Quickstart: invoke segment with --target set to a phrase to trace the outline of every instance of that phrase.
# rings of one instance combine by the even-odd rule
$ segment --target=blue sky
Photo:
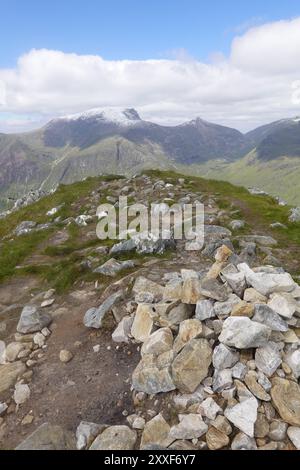
[[[300,15],[300,0],[275,1],[271,0],[253,0],[249,1],[221,0],[112,0],[108,1],[96,0],[0,0],[1,11],[0,40],[1,47],[0,67],[13,67],[19,56],[34,48],[54,49],[81,54],[97,54],[106,59],[154,59],[173,56],[175,50],[184,49],[196,59],[207,61],[214,52],[221,52],[227,55],[233,37],[244,32],[249,26],[282,19],[287,19]]]

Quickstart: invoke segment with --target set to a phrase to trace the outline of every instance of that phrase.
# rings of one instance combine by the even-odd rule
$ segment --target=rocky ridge
[[[300,391],[298,383],[300,375],[300,288],[292,276],[276,263],[261,263],[261,253],[268,262],[275,258],[276,239],[260,234],[238,235],[244,224],[233,224],[232,231],[220,224],[227,216],[218,207],[213,197],[203,200],[203,194],[185,192],[183,180],[176,185],[144,176],[127,180],[125,185],[133,185],[142,180],[143,190],[134,197],[147,199],[147,191],[156,190],[160,196],[192,201],[202,199],[206,206],[205,244],[201,253],[184,251],[184,242],[172,243],[156,251],[157,240],[153,239],[138,244],[140,250],[152,258],[124,266],[124,260],[113,260],[117,252],[126,253],[133,258],[138,245],[111,247],[108,261],[92,270],[108,278],[108,285],[99,293],[87,288],[79,293],[82,334],[89,333],[90,339],[108,329],[111,340],[106,347],[128,354],[129,367],[124,378],[130,389],[123,392],[130,394],[127,408],[121,408],[112,422],[87,419],[83,412],[83,419],[66,428],[42,416],[37,419],[34,407],[27,412],[26,405],[36,393],[35,380],[50,363],[47,350],[57,333],[61,319],[57,311],[69,307],[54,290],[41,291],[22,306],[13,341],[0,341],[0,423],[4,447],[7,438],[6,429],[15,415],[26,426],[35,428],[16,448],[23,449],[47,448],[52,449],[166,449],[195,450],[242,449],[281,450],[299,448],[300,418]],[[77,361],[80,352],[65,345],[56,351],[59,362],[66,370]],[[153,258],[154,254],[165,255],[171,247],[171,259]],[[110,280],[127,268],[129,273],[115,281]],[[91,295],[90,307],[85,309],[85,296]],[[101,345],[95,343],[92,353],[99,354]],[[129,363],[133,349],[137,352],[136,361]],[[125,190],[123,181],[114,184]]]

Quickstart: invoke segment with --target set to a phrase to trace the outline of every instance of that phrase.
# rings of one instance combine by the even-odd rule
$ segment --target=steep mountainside
[[[234,129],[210,123],[199,118],[177,126],[163,126],[142,120],[134,109],[105,108],[93,110],[52,120],[40,130],[24,134],[12,135],[0,134],[0,210],[9,207],[12,202],[32,190],[41,189],[48,191],[56,188],[58,184],[78,181],[86,177],[109,173],[116,174],[132,175],[144,169],[179,169],[183,172],[192,173],[224,179],[248,186],[258,185],[274,194],[285,198],[291,203],[299,202],[297,179],[300,155],[300,122],[299,118],[282,120],[259,128],[245,135]],[[250,153],[251,158],[243,158]],[[292,186],[290,178],[295,182]]]
[[[144,168],[175,168],[177,163],[187,165],[222,158],[230,161],[243,153],[246,147],[244,136],[238,131],[197,119],[183,125],[174,127],[162,126],[141,120],[135,109],[96,109],[87,112],[53,120],[39,131],[18,135],[0,135],[0,195],[3,207],[7,197],[16,198],[33,189],[42,188],[47,190],[55,188],[59,183],[68,183],[79,180],[85,177],[98,175],[104,173],[132,174]]]

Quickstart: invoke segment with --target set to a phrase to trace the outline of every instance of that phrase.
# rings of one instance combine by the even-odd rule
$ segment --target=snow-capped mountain
[[[63,116],[53,121],[69,121],[86,120],[95,119],[104,122],[108,122],[113,123],[124,126],[130,126],[135,125],[141,122],[141,118],[135,109],[131,108],[126,109],[114,107],[106,108],[95,108],[79,113]]]

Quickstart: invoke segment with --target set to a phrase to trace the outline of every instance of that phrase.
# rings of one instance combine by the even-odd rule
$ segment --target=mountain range
[[[275,195],[283,197],[291,204],[300,204],[299,184],[300,170],[300,118],[284,119],[258,128],[245,134],[231,128],[211,123],[198,118],[177,126],[164,126],[142,120],[135,109],[101,108],[52,120],[41,129],[23,134],[0,134],[0,208],[6,208],[14,200],[32,190],[41,189],[48,191],[57,187],[61,183],[69,183],[91,176],[102,174],[134,174],[146,169],[174,169],[189,173],[226,180],[247,186],[255,185]]]

